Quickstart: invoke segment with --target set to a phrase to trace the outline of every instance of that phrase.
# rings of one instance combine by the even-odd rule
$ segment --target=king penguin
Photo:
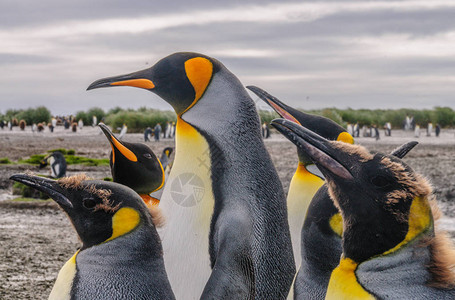
[[[294,256],[297,268],[301,267],[301,239],[302,227],[307,214],[307,210],[315,194],[324,185],[324,177],[311,160],[304,152],[297,148],[298,161],[298,165],[294,174],[291,180],[287,197],[288,217]],[[328,118],[304,113],[285,104],[259,87],[253,86],[246,87],[269,105],[283,118],[301,125],[309,129],[330,140],[336,140],[346,142],[351,144],[354,143],[354,139],[344,128]],[[327,206],[323,212],[337,214],[337,210],[333,205],[329,198],[326,202]],[[318,199],[324,196],[318,195]],[[319,215],[318,211],[313,212]],[[335,232],[340,231],[336,228]],[[333,253],[338,255],[340,253]]]
[[[294,299],[324,299],[331,273],[338,264],[341,253],[342,218],[338,210],[330,199],[327,188],[324,184],[324,177],[314,164],[310,157],[297,147],[299,163],[290,185],[287,199],[288,205],[288,213],[295,260],[298,272],[294,281],[293,294]],[[335,140],[352,144],[354,141],[352,137],[345,129],[329,119],[322,117],[304,113],[288,106],[262,89],[254,86],[247,87],[273,108],[283,118],[301,125],[330,140]],[[412,148],[416,146],[418,142],[409,142],[395,149],[391,154],[403,158]]]
[[[434,221],[439,213],[430,184],[401,160],[394,156],[368,151],[364,147],[329,141],[301,126],[295,123],[280,119],[271,123],[310,156],[325,176],[329,193],[333,202],[341,212],[343,223],[342,255],[338,265],[332,272],[325,299],[455,299],[455,250],[445,232],[434,229]]]
[[[327,186],[325,183],[317,192],[313,198],[308,208],[301,233],[301,255],[302,263],[296,276],[293,287],[294,299],[302,300],[306,299],[310,300],[325,299],[326,294],[332,271],[338,266],[339,260],[342,253],[342,244],[343,222],[341,215],[330,198]],[[412,141],[402,145],[391,152],[391,155],[402,158],[419,143]]]
[[[295,272],[295,268],[288,224],[285,198],[281,183],[261,138],[259,118],[254,103],[238,79],[220,62],[202,54],[184,52],[173,54],[159,61],[151,68],[126,75],[112,77],[95,81],[88,89],[117,86],[132,86],[146,89],[157,94],[172,106],[177,114],[175,160],[160,203],[166,218],[166,225],[162,234],[165,262],[171,284],[175,289],[176,297],[180,299],[223,299],[227,298],[250,299],[284,299],[288,294]]]
[[[117,139],[107,126],[101,122],[98,125],[106,136],[112,148],[110,155],[110,164],[113,181],[128,186],[138,193],[147,205],[158,205],[160,200],[149,194],[156,192],[162,188],[164,184],[164,172],[163,167],[158,159],[150,148],[143,144],[137,143],[130,143],[121,141]]]
[[[166,178],[169,176],[171,168],[172,168],[173,160],[171,160],[171,156],[173,151],[173,148],[171,147],[167,147],[163,149],[162,154],[160,158],[160,161],[163,167],[164,173]]]
[[[41,160],[40,163],[39,167],[40,169],[46,167],[49,163],[51,170],[51,177],[54,178],[61,178],[65,176],[66,175],[67,165],[66,160],[63,154],[59,151],[54,151],[54,152],[48,155]]]
[[[111,182],[92,180],[86,180],[85,175],[77,175],[60,179],[56,181],[40,177],[23,174],[12,175],[11,179],[27,185],[47,194],[65,211],[72,223],[82,243],[82,247],[67,261],[60,271],[49,298],[61,300],[68,299],[175,299],[166,275],[160,239],[156,230],[153,217],[139,196],[132,190],[126,186]]]

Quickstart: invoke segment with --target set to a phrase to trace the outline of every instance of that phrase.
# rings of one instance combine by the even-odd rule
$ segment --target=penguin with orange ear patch
[[[125,75],[100,79],[91,84],[88,89],[118,86],[130,86],[142,88],[155,93],[172,106],[177,114],[175,159],[160,202],[167,221],[162,234],[165,261],[171,283],[178,299],[224,299],[228,298],[247,299],[284,299],[288,294],[295,272],[295,266],[290,238],[285,197],[280,180],[262,140],[259,119],[254,102],[238,79],[220,62],[210,57],[196,53],[183,52],[173,54],[160,60],[151,68]]]
[[[113,181],[127,186],[131,188],[139,194],[147,205],[158,205],[160,200],[149,195],[159,190],[164,186],[164,171],[160,162],[151,149],[146,145],[138,143],[130,143],[121,141],[115,137],[108,127],[101,122],[99,125],[111,145],[112,149],[110,156],[110,164]]]
[[[444,232],[435,229],[435,221],[437,214],[437,206],[430,185],[426,180],[397,157],[369,151],[363,147],[329,141],[299,125],[279,118],[271,123],[311,158],[326,177],[329,194],[335,205],[341,212],[343,223],[342,255],[337,267],[332,272],[327,290],[326,299],[455,299],[455,249]]]
[[[301,267],[301,234],[304,221],[307,216],[307,210],[315,194],[324,184],[324,177],[307,155],[297,147],[298,165],[290,183],[287,199],[288,213],[288,218],[291,234],[292,244],[297,268]],[[254,86],[248,86],[246,87],[254,93],[270,106],[283,118],[301,125],[330,140],[336,140],[352,144],[354,141],[353,137],[341,126],[329,119],[321,116],[313,115],[302,112],[287,105],[275,97],[258,87]],[[329,199],[323,213],[332,213],[336,215],[337,211]]]
[[[297,151],[299,163],[296,171],[291,181],[287,199],[288,209],[288,218],[290,226],[296,265],[299,269],[295,279],[293,289],[294,299],[324,299],[331,274],[338,264],[342,252],[341,239],[343,228],[343,220],[338,210],[330,199],[327,187],[324,183],[324,176],[317,168],[312,160],[304,151],[297,147]],[[329,140],[340,141],[350,144],[354,142],[352,136],[342,127],[331,120],[324,117],[308,114],[295,109],[285,104],[265,91],[255,86],[248,86],[248,88],[269,105],[283,118],[301,125]],[[391,154],[400,158],[404,157],[418,142],[409,142],[394,150]]]
[[[12,175],[11,179],[22,183],[49,195],[65,212],[70,219],[82,243],[82,247],[65,264],[60,271],[49,298],[51,299],[175,299],[167,277],[164,264],[160,239],[155,227],[154,218],[157,211],[153,211],[152,215],[136,192],[126,186],[110,182],[95,180],[88,180],[83,176],[79,175],[63,178],[56,181],[40,177],[23,174]]]

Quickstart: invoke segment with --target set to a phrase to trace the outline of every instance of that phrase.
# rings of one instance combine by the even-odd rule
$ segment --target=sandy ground
[[[79,245],[76,235],[64,213],[53,202],[13,203],[7,199],[12,199],[9,176],[30,169],[35,172],[39,171],[31,166],[14,164],[0,166],[0,299],[46,299],[59,270],[64,263],[77,249]],[[407,163],[430,179],[445,216],[440,224],[455,237],[455,185],[451,184],[455,181],[455,140],[454,131],[443,131],[439,138],[422,136],[417,139],[420,143],[405,159]],[[75,149],[77,154],[94,158],[107,158],[110,150],[109,144],[98,128],[85,127],[75,134],[58,127],[55,132],[32,133],[28,127],[23,133],[17,127],[11,132],[5,129],[0,131],[0,157],[7,157],[14,161],[55,148]],[[271,138],[265,141],[286,191],[295,168],[297,160],[294,146],[278,134],[272,134]],[[377,141],[371,138],[357,138],[356,143],[364,145],[369,149],[384,152],[389,152],[402,143],[416,139],[411,132],[394,131],[392,137],[383,137]],[[68,176],[82,171],[95,178],[102,178],[110,175],[109,167],[87,167],[78,165],[68,167]],[[173,146],[173,140],[165,140],[158,143],[152,142],[147,143],[159,156],[165,147]],[[130,142],[143,142],[143,134],[127,134],[124,140]]]

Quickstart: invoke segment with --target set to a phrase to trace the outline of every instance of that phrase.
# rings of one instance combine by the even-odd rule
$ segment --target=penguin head
[[[337,141],[341,141],[346,143],[353,144],[355,139],[341,126],[335,122],[325,117],[305,113],[291,107],[282,102],[278,99],[257,86],[247,86],[247,88],[257,95],[261,99],[274,109],[282,118],[296,123],[308,129],[329,140]],[[298,152],[299,162],[305,165],[312,164],[311,160],[303,151],[298,148]]]
[[[173,151],[173,148],[171,147],[167,147],[163,149],[163,154],[167,156],[169,158],[171,155]]]
[[[78,175],[62,178],[56,181],[41,177],[24,174],[12,175],[11,179],[17,181],[36,189],[48,195],[66,212],[79,236],[82,243],[82,250],[114,239],[129,233],[140,225],[153,226],[153,220],[147,208],[138,194],[126,186],[111,182],[96,180],[89,180],[83,175]]]
[[[421,234],[432,230],[432,216],[428,200],[431,196],[432,191],[431,187],[424,178],[415,172],[399,158],[393,155],[370,152],[363,147],[334,141],[329,141],[294,122],[280,119],[271,122],[275,127],[310,157],[325,176],[328,186],[330,197],[341,213],[343,218],[343,255],[359,263],[375,256],[382,255],[395,251]],[[396,151],[400,154],[407,152],[402,149]]]
[[[118,140],[105,124],[99,123],[100,127],[110,143],[112,148],[110,155],[110,166],[114,182],[120,183],[131,188],[140,194],[148,194],[161,188],[164,183],[164,171],[160,162],[151,149],[144,144],[136,143],[129,143]]]
[[[178,115],[182,114],[193,106],[201,98],[215,73],[220,69],[221,65],[218,61],[204,55],[196,53],[184,52],[180,52],[168,56],[162,59],[150,68],[125,75],[111,77],[98,80],[92,83],[86,90],[104,87],[119,86],[131,86],[146,89],[153,92],[170,104]]]
[[[50,158],[51,154],[50,154],[46,156],[40,161],[39,168],[40,169],[41,169],[47,166],[48,164],[48,159]]]

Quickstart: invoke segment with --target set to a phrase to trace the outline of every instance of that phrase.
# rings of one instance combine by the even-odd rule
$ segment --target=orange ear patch
[[[195,91],[195,98],[193,102],[185,111],[192,107],[201,97],[205,91],[212,77],[213,71],[213,65],[208,59],[201,57],[198,57],[187,60],[185,63],[185,71],[187,76]]]

